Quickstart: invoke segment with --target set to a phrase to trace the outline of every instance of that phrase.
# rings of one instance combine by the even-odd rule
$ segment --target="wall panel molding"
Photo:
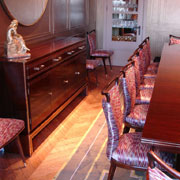
[[[152,55],[155,56],[160,56],[161,54],[162,49],[165,42],[168,42],[169,38],[169,34],[173,34],[179,36],[180,36],[180,20],[179,22],[180,12],[179,10],[180,6],[180,1],[178,0],[147,0],[147,4],[146,6],[147,8],[146,13],[147,11],[146,28],[145,26],[146,31],[145,34],[150,37],[151,43]]]

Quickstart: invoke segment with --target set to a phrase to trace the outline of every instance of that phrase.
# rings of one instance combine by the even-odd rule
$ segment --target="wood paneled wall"
[[[147,5],[146,10],[146,28],[145,26],[146,32],[146,36],[150,36],[151,42],[151,47],[153,56],[160,56],[163,46],[163,44],[169,40],[169,34],[180,36],[180,19],[179,21],[180,13],[180,1],[178,0],[147,0],[146,5]]]
[[[21,34],[24,38],[27,44],[35,43],[36,42],[47,39],[57,36],[63,37],[64,36],[70,36],[81,35],[85,33],[86,27],[86,21],[87,17],[86,10],[87,7],[86,4],[88,0],[49,0],[46,8],[45,12],[40,20],[35,24],[31,26],[25,26],[19,25],[17,30],[19,34]],[[0,20],[1,24],[0,33],[0,55],[2,55],[3,51],[4,42],[6,41],[6,35],[7,29],[11,21],[11,20],[7,15],[1,5],[0,6]]]
[[[151,43],[152,55],[153,57],[162,55],[161,54],[162,49],[163,47],[163,43],[168,42],[169,36],[169,34],[173,34],[179,36],[180,36],[180,23],[179,19],[180,15],[180,0],[144,0],[145,7],[144,8],[144,23],[143,34],[144,38],[148,36],[150,36]],[[97,9],[96,21],[96,25],[95,26],[98,32],[98,36],[103,33],[103,27],[101,23],[102,23],[103,17],[103,9]],[[100,8],[102,4],[102,0],[93,0],[92,2],[94,3],[94,7]],[[102,38],[97,40],[99,49],[103,46],[103,42]],[[89,10],[92,11],[92,9]]]

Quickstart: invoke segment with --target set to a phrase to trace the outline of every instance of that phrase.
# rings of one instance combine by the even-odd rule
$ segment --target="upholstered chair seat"
[[[125,103],[123,93],[123,88],[122,84],[124,80],[122,75],[117,78],[110,83],[103,89],[102,94],[106,96],[102,99],[102,105],[106,120],[108,129],[108,139],[106,152],[107,158],[111,161],[111,165],[109,171],[108,180],[112,180],[116,169],[116,167],[139,170],[147,170],[148,166],[148,161],[147,152],[153,148],[149,145],[141,144],[141,139],[142,133],[140,132],[127,133],[123,134],[124,113],[125,107]],[[165,152],[161,152],[157,147],[153,147],[154,151],[171,166],[174,162],[174,154],[167,153]]]
[[[150,89],[154,88],[155,82],[155,78],[145,78],[142,85],[141,83],[140,85],[140,89],[148,88],[152,88]]]
[[[86,69],[91,69],[92,70],[98,67],[99,65],[100,67],[100,63],[101,64],[99,60],[94,60],[90,59],[89,61],[87,58],[86,63]]]
[[[140,105],[135,105],[133,109],[131,110],[130,114],[125,117],[125,122],[133,128],[138,129],[143,129],[145,123],[148,110],[149,106],[148,104],[138,104]]]
[[[7,145],[9,143],[14,140],[16,140],[17,145],[21,156],[25,166],[26,166],[25,159],[21,145],[19,138],[19,135],[25,127],[24,122],[24,121],[16,119],[4,118],[0,118],[0,149]]]
[[[144,89],[140,89],[139,92],[139,94],[136,98],[136,104],[149,104],[152,96],[153,90],[154,89],[148,88],[146,89],[145,87]]]
[[[173,179],[169,177],[164,173],[156,167],[152,169],[149,167],[148,166],[149,179],[147,180],[173,180]]]
[[[150,150],[147,155],[149,164],[148,162],[147,176],[147,180],[175,180],[180,179],[180,172],[176,171],[178,170],[173,169],[172,165],[167,163],[157,152]],[[171,175],[172,178],[168,177]]]
[[[141,143],[141,139],[142,133],[140,132],[133,132],[135,133],[131,133],[123,134],[121,137],[120,135],[118,147],[114,150],[112,154],[112,158],[121,164],[123,164],[127,166],[136,167],[143,169],[147,169],[148,167],[148,160],[147,153],[150,151],[151,147],[150,145],[143,144]],[[175,155],[170,153],[162,152],[157,148],[155,146],[154,151],[154,152],[160,156],[164,161],[171,166],[175,165],[174,164]]]
[[[113,55],[113,51],[109,50],[104,50],[98,49],[100,50],[96,50],[92,51],[91,56],[94,57],[111,57],[109,56]]]
[[[157,73],[151,72],[153,71],[149,72],[148,70],[148,72],[144,74],[144,79],[150,78],[154,78],[154,81],[157,76]]]

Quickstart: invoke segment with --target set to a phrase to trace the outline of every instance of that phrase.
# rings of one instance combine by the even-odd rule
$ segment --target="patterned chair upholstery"
[[[156,76],[157,72],[154,70],[148,70],[148,67],[146,63],[147,61],[146,60],[145,53],[142,48],[141,50],[140,48],[139,52],[140,64],[143,64],[142,68],[143,66],[143,72],[142,70],[144,78],[156,78]]]
[[[150,88],[150,89],[154,88],[155,79],[153,78],[145,78],[144,80],[144,76],[142,70],[143,72],[142,67],[140,61],[139,52],[137,53],[133,56],[132,56],[131,60],[134,61],[135,74],[136,80],[136,86],[140,89],[146,89]]]
[[[124,71],[125,77],[123,82],[122,83],[124,95],[125,103],[125,115],[124,120],[127,127],[138,129],[142,129],[143,128],[145,123],[149,105],[151,94],[149,97],[143,96],[139,99],[138,100],[140,104],[136,104],[136,93],[135,74],[134,67],[132,63],[131,63],[129,64],[128,64]],[[139,94],[142,95],[141,93],[143,91],[148,91],[148,92],[152,89],[144,89],[139,91]],[[152,90],[151,93],[152,95]]]
[[[87,33],[88,35],[88,40],[90,51],[90,57],[94,59],[99,58],[101,58],[103,61],[105,72],[106,75],[107,73],[107,72],[105,60],[108,59],[109,61],[110,67],[112,70],[111,59],[112,54],[113,56],[113,51],[109,50],[99,49],[96,48],[96,33],[94,29],[93,31],[89,32],[91,33]]]
[[[19,136],[20,132],[21,133],[25,126],[24,123],[24,121],[16,119],[0,118],[0,149],[7,145],[8,144],[12,141],[15,140],[17,144],[19,151],[20,154],[24,163],[24,166],[26,166],[25,158],[24,155],[20,141]]]
[[[99,65],[100,67],[100,61],[98,60],[91,59],[87,59],[86,62],[86,67],[88,79],[90,79],[89,76],[89,71],[94,71],[95,72],[96,80],[96,85],[98,85],[98,78],[96,69]]]
[[[162,171],[155,167],[156,168],[150,169],[152,168],[148,168],[148,180],[173,180],[173,179],[169,177],[164,173]]]
[[[138,72],[139,70],[140,76],[140,89],[149,88],[154,88],[154,86],[156,74],[148,73],[144,73],[146,72],[146,68],[144,67],[146,67],[144,62],[145,62],[142,50],[138,48],[137,50],[137,54],[138,54],[134,61],[135,61],[135,66],[137,70]]]
[[[115,79],[114,81],[118,82],[109,88],[109,84],[101,93],[107,97],[102,99],[102,103],[103,109],[107,123],[108,127],[108,136],[107,149],[106,153],[108,158],[111,162],[111,165],[109,171],[108,180],[113,179],[114,173],[117,166],[119,167],[138,170],[147,170],[148,166],[148,160],[147,153],[151,148],[151,146],[147,145],[141,143],[141,139],[142,133],[140,132],[128,133],[122,134],[123,132],[124,105],[122,83],[124,78],[120,77],[119,82]],[[154,151],[163,159],[172,166],[174,162],[174,155],[169,153],[161,152],[158,148],[154,147]]]
[[[145,39],[142,44],[142,49],[145,55],[145,59],[147,68],[147,73],[148,71],[150,72],[152,71],[157,73],[158,68],[159,64],[160,63],[154,62],[152,62],[151,54],[150,43],[149,37],[145,38]]]
[[[149,63],[150,61],[148,68],[149,69],[153,68],[153,69],[157,71],[158,65],[159,67],[159,62],[153,62],[152,59],[151,54],[150,41],[149,37],[148,37],[145,39],[147,47],[147,51],[149,58]]]
[[[148,156],[149,164],[147,172],[147,180],[173,180],[174,178],[173,179],[171,178],[162,171],[165,171],[172,175],[174,177],[178,179],[180,179],[180,173],[178,172],[162,160],[158,154],[155,153],[157,152],[150,151],[149,153],[148,151]],[[160,166],[159,167],[155,167],[155,163],[153,162],[156,162],[156,166]],[[160,167],[161,169],[161,170],[159,169]]]
[[[180,44],[180,37],[172,35],[169,35],[169,45]]]

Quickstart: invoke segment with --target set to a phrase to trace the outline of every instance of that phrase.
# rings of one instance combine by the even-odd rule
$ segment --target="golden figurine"
[[[6,48],[6,52],[7,58],[15,58],[26,57],[30,57],[31,54],[29,53],[27,52],[31,50],[25,45],[25,43],[23,37],[19,34],[17,32],[18,22],[17,20],[13,20],[9,26],[7,32],[7,37]]]

